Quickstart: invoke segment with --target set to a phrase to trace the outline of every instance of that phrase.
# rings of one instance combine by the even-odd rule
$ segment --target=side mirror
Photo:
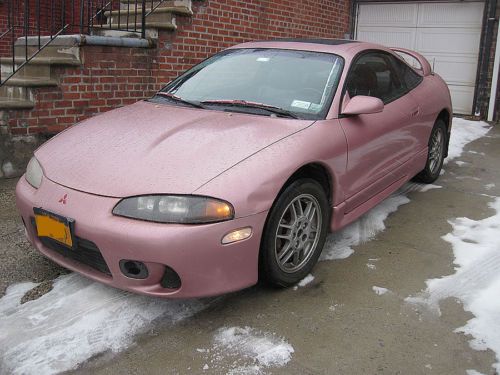
[[[378,113],[382,112],[384,108],[384,104],[380,99],[375,97],[358,95],[350,99],[341,114],[348,115],[356,115],[367,114]]]

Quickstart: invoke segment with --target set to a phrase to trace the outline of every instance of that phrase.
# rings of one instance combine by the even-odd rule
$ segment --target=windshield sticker
[[[309,109],[315,112],[319,112],[321,110],[322,106],[321,104],[313,103],[311,103]]]
[[[267,62],[271,59],[268,57],[260,57],[255,61],[262,62]]]
[[[309,108],[311,104],[310,102],[298,100],[293,100],[292,104],[290,105],[293,107],[295,107],[303,109],[309,109]]]

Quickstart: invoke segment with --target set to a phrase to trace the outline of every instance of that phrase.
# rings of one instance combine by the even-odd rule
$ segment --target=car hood
[[[183,107],[143,101],[111,111],[87,120],[59,134],[37,150],[35,155],[42,166],[45,176],[56,183],[78,190],[94,194],[113,197],[123,197],[143,194],[164,193],[190,194],[205,183],[261,149],[309,126],[313,121],[286,119]],[[273,166],[262,166],[263,170]]]

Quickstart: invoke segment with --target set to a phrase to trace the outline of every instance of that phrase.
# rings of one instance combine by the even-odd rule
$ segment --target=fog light
[[[222,239],[222,244],[227,244],[239,241],[244,240],[250,237],[252,233],[252,228],[250,227],[244,227],[246,228],[242,228],[234,230],[226,234]]]

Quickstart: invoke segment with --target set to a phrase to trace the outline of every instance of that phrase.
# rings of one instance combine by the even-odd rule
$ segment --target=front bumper
[[[215,224],[197,225],[161,224],[124,218],[112,215],[112,209],[120,199],[94,195],[70,189],[44,178],[39,189],[35,189],[22,177],[16,186],[16,203],[26,226],[28,238],[35,248],[58,264],[98,281],[122,289],[138,293],[154,296],[177,298],[208,297],[242,289],[255,284],[258,278],[258,256],[261,236],[267,212]],[[52,249],[44,245],[36,234],[36,230],[32,223],[33,207],[38,207],[75,220],[74,232],[77,237],[95,244],[102,255],[109,270],[107,274]],[[148,276],[143,279],[135,279],[125,276],[120,269],[119,262],[124,259],[144,262],[148,269]],[[228,231],[247,226],[253,227],[252,236],[246,240],[226,245],[221,245],[221,239]],[[161,286],[161,281],[168,266],[180,276],[181,286],[177,289],[169,289]],[[60,199],[66,195],[66,200]]]

